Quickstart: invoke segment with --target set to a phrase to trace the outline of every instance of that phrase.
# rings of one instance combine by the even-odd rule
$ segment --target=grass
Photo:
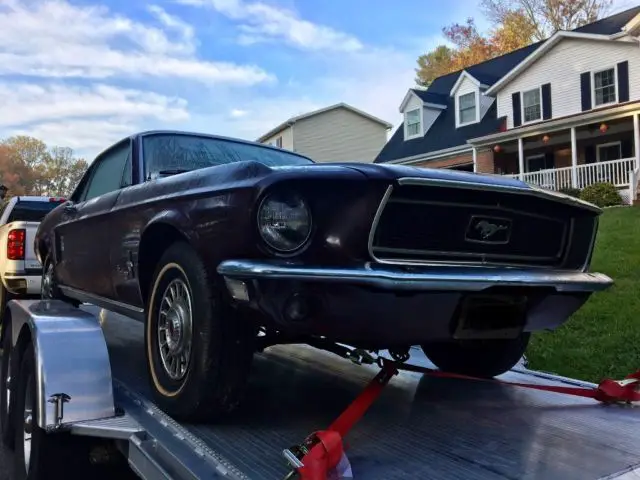
[[[602,215],[591,270],[607,274],[614,279],[615,284],[606,291],[594,294],[582,308],[563,326],[552,332],[545,332],[534,335],[526,355],[532,368],[597,383],[604,378],[620,379],[640,368],[640,207],[606,209]]]

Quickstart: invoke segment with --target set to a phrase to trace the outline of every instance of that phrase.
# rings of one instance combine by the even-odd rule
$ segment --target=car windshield
[[[146,166],[146,176],[153,176],[160,172],[175,173],[242,161],[256,161],[268,166],[310,165],[314,163],[309,159],[284,150],[279,150],[263,146],[204,136],[179,134],[156,134],[143,137],[143,149]]]
[[[39,201],[27,200],[20,200],[15,205],[8,217],[7,224],[16,221],[39,222],[52,210],[65,201],[63,200]]]

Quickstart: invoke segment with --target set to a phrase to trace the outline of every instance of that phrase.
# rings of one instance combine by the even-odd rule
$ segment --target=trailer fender
[[[37,420],[38,426],[47,431],[56,430],[74,422],[107,418],[115,416],[112,376],[106,342],[98,319],[92,314],[60,300],[13,300],[8,303],[11,314],[13,349],[17,346],[20,339],[28,335],[33,343],[35,355],[38,411]],[[61,406],[57,399],[65,399]],[[60,405],[62,409],[62,418],[60,418]]]

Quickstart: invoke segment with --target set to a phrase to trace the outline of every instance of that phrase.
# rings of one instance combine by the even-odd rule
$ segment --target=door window
[[[127,178],[131,178],[130,173],[125,172],[125,168],[131,169],[130,152],[130,143],[126,142],[113,148],[95,160],[97,163],[90,180],[87,186],[83,200],[88,200],[113,191],[117,190],[130,183],[129,181],[123,181]]]

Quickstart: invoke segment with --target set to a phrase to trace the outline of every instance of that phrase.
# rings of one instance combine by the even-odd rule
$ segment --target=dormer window
[[[542,104],[540,87],[522,92],[522,117],[525,123],[533,122],[541,119],[542,115]]]
[[[405,138],[412,138],[420,136],[422,131],[421,122],[421,108],[416,108],[405,113]]]
[[[478,121],[477,98],[477,92],[471,92],[469,93],[458,96],[458,125],[460,126]]]

